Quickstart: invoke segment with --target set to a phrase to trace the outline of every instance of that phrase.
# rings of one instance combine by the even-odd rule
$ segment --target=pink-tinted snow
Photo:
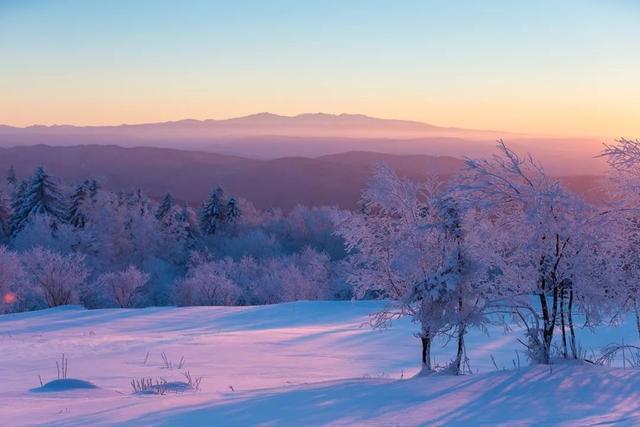
[[[0,425],[189,425],[447,425],[527,425],[556,424],[579,425],[615,422],[630,425],[640,423],[640,372],[630,369],[615,369],[573,364],[528,368],[516,339],[520,331],[504,335],[497,326],[489,335],[471,333],[467,344],[473,375],[460,376],[436,375],[411,378],[418,371],[419,341],[412,336],[414,325],[404,320],[385,330],[371,330],[366,324],[368,314],[382,306],[377,302],[299,302],[268,306],[85,310],[74,306],[36,312],[0,316],[0,344],[3,350],[3,361],[0,365]],[[130,381],[144,377],[184,380],[181,371],[204,377],[201,391],[161,395],[132,395]],[[39,386],[38,374],[46,382],[56,378],[56,364],[63,352],[69,361],[69,378],[86,379],[100,388],[50,393],[33,393],[28,390]],[[582,336],[581,342],[596,349],[601,345],[620,339],[625,331],[631,336],[633,329],[619,328]],[[436,362],[443,364],[453,355],[452,347],[434,347]],[[513,369],[516,350],[520,350],[521,369]],[[174,365],[171,370],[164,367],[162,351]],[[175,367],[182,356],[186,360],[182,370]],[[496,372],[491,355],[501,370]]]

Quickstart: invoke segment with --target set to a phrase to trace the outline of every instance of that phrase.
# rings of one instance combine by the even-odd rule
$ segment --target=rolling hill
[[[418,155],[397,155],[367,152],[349,152],[312,158],[292,157],[262,160],[210,153],[150,147],[125,148],[116,146],[89,145],[62,147],[36,145],[0,149],[0,174],[14,164],[19,177],[27,177],[39,165],[43,165],[52,174],[72,185],[89,177],[95,178],[106,188],[113,190],[132,190],[140,187],[152,197],[159,197],[168,191],[179,199],[195,204],[203,200],[215,186],[220,185],[229,193],[250,200],[260,208],[277,207],[287,210],[298,204],[313,206],[326,205],[337,205],[344,208],[353,208],[375,165],[385,161],[403,176],[417,180],[431,174],[445,178],[458,174],[464,162],[455,157]],[[590,197],[601,197],[594,190],[598,179],[594,176],[574,176],[565,178],[570,187]]]

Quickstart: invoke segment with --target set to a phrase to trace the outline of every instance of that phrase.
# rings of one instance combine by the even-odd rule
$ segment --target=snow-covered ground
[[[0,425],[183,425],[187,426],[242,425],[544,425],[555,424],[578,425],[640,425],[640,371],[561,363],[551,367],[528,367],[518,343],[519,330],[504,334],[502,328],[492,329],[489,336],[474,331],[467,340],[468,354],[474,374],[456,377],[441,374],[412,378],[418,370],[419,345],[409,321],[399,321],[387,330],[373,330],[366,324],[368,314],[381,307],[380,302],[301,302],[268,306],[85,310],[76,306],[34,312],[0,316]],[[181,382],[185,370],[202,379],[201,391],[155,395],[132,394],[131,380],[149,377]],[[40,386],[39,375],[44,383],[57,378],[56,365],[63,353],[68,360],[68,377],[93,382],[98,388],[51,392],[30,391]],[[632,326],[581,333],[581,345],[596,350],[607,343],[623,339],[632,344],[635,336]],[[451,346],[434,348],[436,362],[443,364],[453,355]],[[162,353],[172,362],[175,368],[165,368]],[[183,356],[185,361],[182,369],[175,367]],[[515,370],[519,356],[522,368]]]

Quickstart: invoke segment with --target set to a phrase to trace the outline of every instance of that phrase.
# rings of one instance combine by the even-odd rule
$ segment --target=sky
[[[418,120],[436,125],[564,135],[640,137],[640,0],[456,0],[322,0],[165,1],[161,0],[0,0],[0,123],[18,126],[37,124],[111,124],[152,122],[185,119],[221,119],[267,111],[287,115],[309,112],[358,113],[379,117]]]

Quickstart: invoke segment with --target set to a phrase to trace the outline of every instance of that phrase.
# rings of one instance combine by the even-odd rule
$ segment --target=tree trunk
[[[573,358],[576,359],[578,358],[576,342],[574,326],[572,315],[573,301],[573,290],[570,288],[569,295],[568,313],[567,313],[570,331],[570,343],[572,355]]]
[[[539,296],[541,305],[542,316],[543,322],[543,337],[542,335],[543,340],[542,344],[543,348],[541,350],[543,351],[541,363],[545,364],[549,364],[550,360],[550,348],[553,337],[553,325],[552,325],[550,312],[545,293],[544,292],[544,286],[543,289],[543,293]],[[549,326],[551,323],[551,327]]]
[[[565,360],[569,358],[568,354],[567,341],[565,327],[565,314],[564,307],[565,293],[563,288],[561,288],[560,295],[560,306],[561,328],[562,336],[563,356]]]
[[[426,373],[432,371],[431,360],[430,356],[431,340],[429,334],[425,334],[421,336],[422,348],[422,371]]]
[[[544,273],[545,256],[542,255],[539,262],[540,267],[539,298],[543,322],[542,329],[542,348],[540,350],[542,351],[541,360],[537,361],[548,365],[550,361],[550,347],[552,340],[555,319],[552,318],[547,300],[547,279]],[[545,238],[543,235],[543,241]]]
[[[634,309],[636,320],[636,325],[638,334],[640,337],[640,311],[638,305],[637,299],[634,298]]]
[[[466,327],[464,324],[460,324],[458,327],[457,348],[457,352],[452,369],[455,374],[458,375],[462,374],[461,365],[462,367],[462,360],[464,353],[464,336],[466,332]]]

